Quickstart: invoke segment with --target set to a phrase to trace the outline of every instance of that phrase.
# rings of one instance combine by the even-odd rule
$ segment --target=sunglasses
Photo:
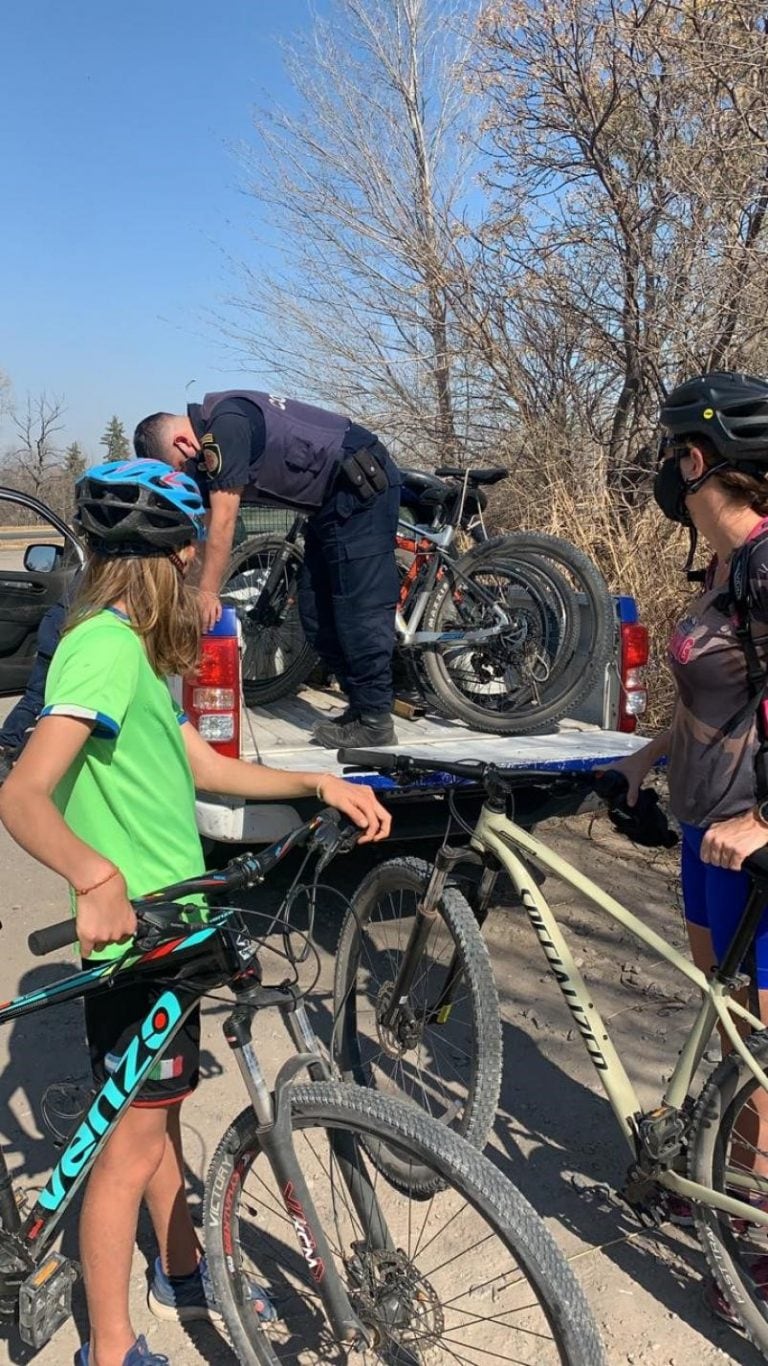
[[[681,458],[689,453],[690,449],[689,445],[673,435],[665,433],[660,436],[657,454],[657,466],[661,465],[665,460],[671,457]]]

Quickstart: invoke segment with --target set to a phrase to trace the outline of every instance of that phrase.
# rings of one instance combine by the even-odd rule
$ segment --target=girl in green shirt
[[[386,838],[390,818],[369,789],[323,773],[288,773],[223,757],[207,745],[173,703],[164,678],[194,671],[200,649],[200,613],[186,577],[204,530],[204,509],[194,482],[158,461],[104,463],[88,471],[77,484],[77,520],[91,552],[67,629],[50,669],[44,712],[24,752],[0,791],[0,818],[16,842],[70,883],[82,958],[116,956],[137,929],[130,898],[203,871],[203,857],[195,821],[195,788],[253,799],[281,800],[317,795],[358,822],[365,841]],[[179,1321],[218,1318],[204,1259],[186,1202],[180,1116],[181,1102],[197,1085],[199,1066],[199,1013],[194,1013],[158,1064],[99,1154],[87,1184],[80,1224],[80,1249],[90,1321],[90,1339],[77,1353],[75,1366],[168,1366],[134,1330],[129,1313],[129,1282],[140,1203],[146,1200],[159,1247],[148,1304],[158,1317]],[[102,1085],[151,1006],[150,988],[116,988],[87,1006],[86,1029],[95,1079]],[[254,1310],[267,1319],[274,1313],[266,1291],[253,1285]]]

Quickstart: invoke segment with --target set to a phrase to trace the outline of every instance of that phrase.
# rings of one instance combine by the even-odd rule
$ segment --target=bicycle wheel
[[[409,997],[398,1002],[396,1015],[387,1026],[383,1022],[430,872],[428,864],[410,857],[378,865],[361,883],[342,924],[335,963],[333,1057],[343,1079],[415,1102],[431,1116],[450,1126],[482,1150],[492,1129],[500,1093],[502,1050],[499,1002],[488,951],[475,916],[461,892],[446,886],[428,939],[421,952]],[[379,1143],[371,1151],[371,1159],[390,1181],[408,1180],[412,1189],[431,1194],[434,1174],[429,1168],[420,1175],[397,1154]]]
[[[568,712],[572,690],[569,670],[563,668],[562,659],[572,660],[580,627],[575,599],[564,619],[565,638],[560,630],[553,630],[552,586],[548,596],[543,589],[541,565],[506,562],[472,554],[444,567],[442,579],[425,612],[424,629],[445,633],[448,639],[424,650],[423,661],[429,684],[442,710],[476,729],[504,734],[522,734],[549,727]],[[501,626],[496,636],[472,642],[471,633]]]
[[[389,1366],[432,1366],[494,1361],[545,1366],[561,1363],[596,1366],[606,1360],[590,1310],[570,1268],[534,1210],[489,1161],[454,1134],[413,1107],[354,1087],[327,1082],[289,1088],[294,1146],[318,1216],[356,1313],[374,1336],[376,1345],[356,1351],[334,1339],[324,1314],[316,1282],[298,1243],[293,1220],[261,1149],[254,1112],[245,1109],[223,1137],[208,1173],[205,1204],[206,1248],[215,1289],[236,1352],[243,1363],[385,1363]],[[407,1192],[395,1189],[368,1168],[363,1143],[379,1137],[400,1148],[406,1161],[432,1165],[445,1191],[414,1208]],[[263,1327],[243,1298],[243,1276],[254,1278],[269,1292],[281,1318]],[[361,1187],[354,1206],[337,1155],[341,1141],[350,1149]],[[374,1201],[389,1233],[388,1247],[374,1237]],[[312,1233],[303,1225],[304,1246]]]
[[[768,1114],[768,1098],[746,1063],[737,1054],[730,1054],[713,1072],[703,1090],[695,1110],[689,1144],[689,1173],[692,1179],[722,1194],[727,1192],[748,1203],[768,1200],[768,1137],[760,1141],[757,1102],[763,1104],[763,1112]],[[733,1218],[701,1205],[693,1208],[697,1231],[709,1268],[752,1341],[764,1355],[768,1352],[768,1229],[745,1220]],[[768,1032],[754,1035],[746,1044],[762,1068],[768,1070]]]
[[[546,576],[556,574],[560,584],[565,580],[576,600],[578,614],[578,629],[575,636],[573,652],[569,659],[562,657],[561,664],[567,663],[569,689],[568,706],[574,709],[596,684],[613,653],[616,629],[616,617],[613,599],[599,570],[586,554],[562,538],[526,530],[491,539],[475,548],[467,558],[481,561],[486,556],[494,561],[509,558],[515,563],[536,564]]]
[[[271,601],[265,605],[258,621],[251,620],[248,614],[256,602],[277,556],[287,548],[281,537],[267,534],[251,538],[239,547],[230,564],[228,578],[222,590],[222,597],[231,601],[236,608],[243,629],[243,690],[246,702],[254,706],[264,705],[296,692],[307,679],[318,662],[316,654],[306,641],[298,612],[297,589],[303,557],[300,546],[290,546],[285,564]]]

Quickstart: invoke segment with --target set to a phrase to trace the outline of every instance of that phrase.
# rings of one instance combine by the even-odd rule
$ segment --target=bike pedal
[[[39,1349],[47,1343],[58,1329],[71,1315],[72,1290],[80,1275],[80,1268],[78,1264],[56,1252],[51,1252],[45,1259],[22,1283],[19,1296],[19,1333],[25,1343],[35,1349]]]

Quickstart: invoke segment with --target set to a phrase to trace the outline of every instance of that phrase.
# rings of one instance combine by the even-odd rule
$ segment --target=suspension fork
[[[423,896],[417,906],[414,921],[393,988],[391,997],[383,1013],[381,1022],[384,1028],[391,1028],[399,1012],[407,1003],[430,933],[440,913],[439,908],[448,875],[453,864],[452,851],[442,848],[438,852]],[[454,966],[456,958],[454,953],[448,976],[453,979],[450,984],[451,991],[458,974]],[[447,982],[441,994],[441,1002],[446,993]]]
[[[383,1027],[391,1027],[398,1012],[406,1003],[430,932],[439,913],[438,909],[450,871],[460,861],[476,862],[476,857],[468,856],[466,850],[442,846],[438,851],[423,898],[418,905],[414,923],[390,1000],[382,1018]],[[427,1017],[428,1024],[444,1023],[454,998],[456,989],[462,975],[461,963],[459,953],[454,949],[438,998],[431,1004]],[[488,915],[499,872],[498,863],[485,859],[483,863],[483,872],[476,894],[469,899],[479,927],[483,926]]]
[[[324,1304],[333,1331],[340,1342],[371,1345],[370,1336],[356,1314],[338,1270],[294,1148],[289,1085],[301,1070],[308,1070],[313,1080],[329,1080],[330,1072],[302,1003],[282,1007],[291,1036],[300,1052],[281,1067],[273,1095],[270,1091],[251,1041],[253,1010],[247,1004],[237,1006],[224,1024],[224,1033],[240,1070],[257,1119],[259,1144],[274,1174],[285,1207],[296,1233],[298,1245]],[[375,1249],[393,1251],[394,1247],[359,1150],[351,1134],[339,1129],[328,1136],[330,1146],[358,1217],[367,1244]]]
[[[307,520],[306,516],[297,516],[283,539],[281,548],[272,565],[266,580],[260,591],[256,601],[246,614],[249,621],[258,622],[263,611],[269,606],[280,581],[291,552],[304,529]]]
[[[461,979],[461,967],[459,953],[454,950],[439,997],[432,1007],[428,1017],[429,1023],[443,1023],[453,1002],[456,987]],[[486,861],[480,883],[475,894],[467,897],[476,919],[481,930],[488,915],[499,872],[498,867]]]

